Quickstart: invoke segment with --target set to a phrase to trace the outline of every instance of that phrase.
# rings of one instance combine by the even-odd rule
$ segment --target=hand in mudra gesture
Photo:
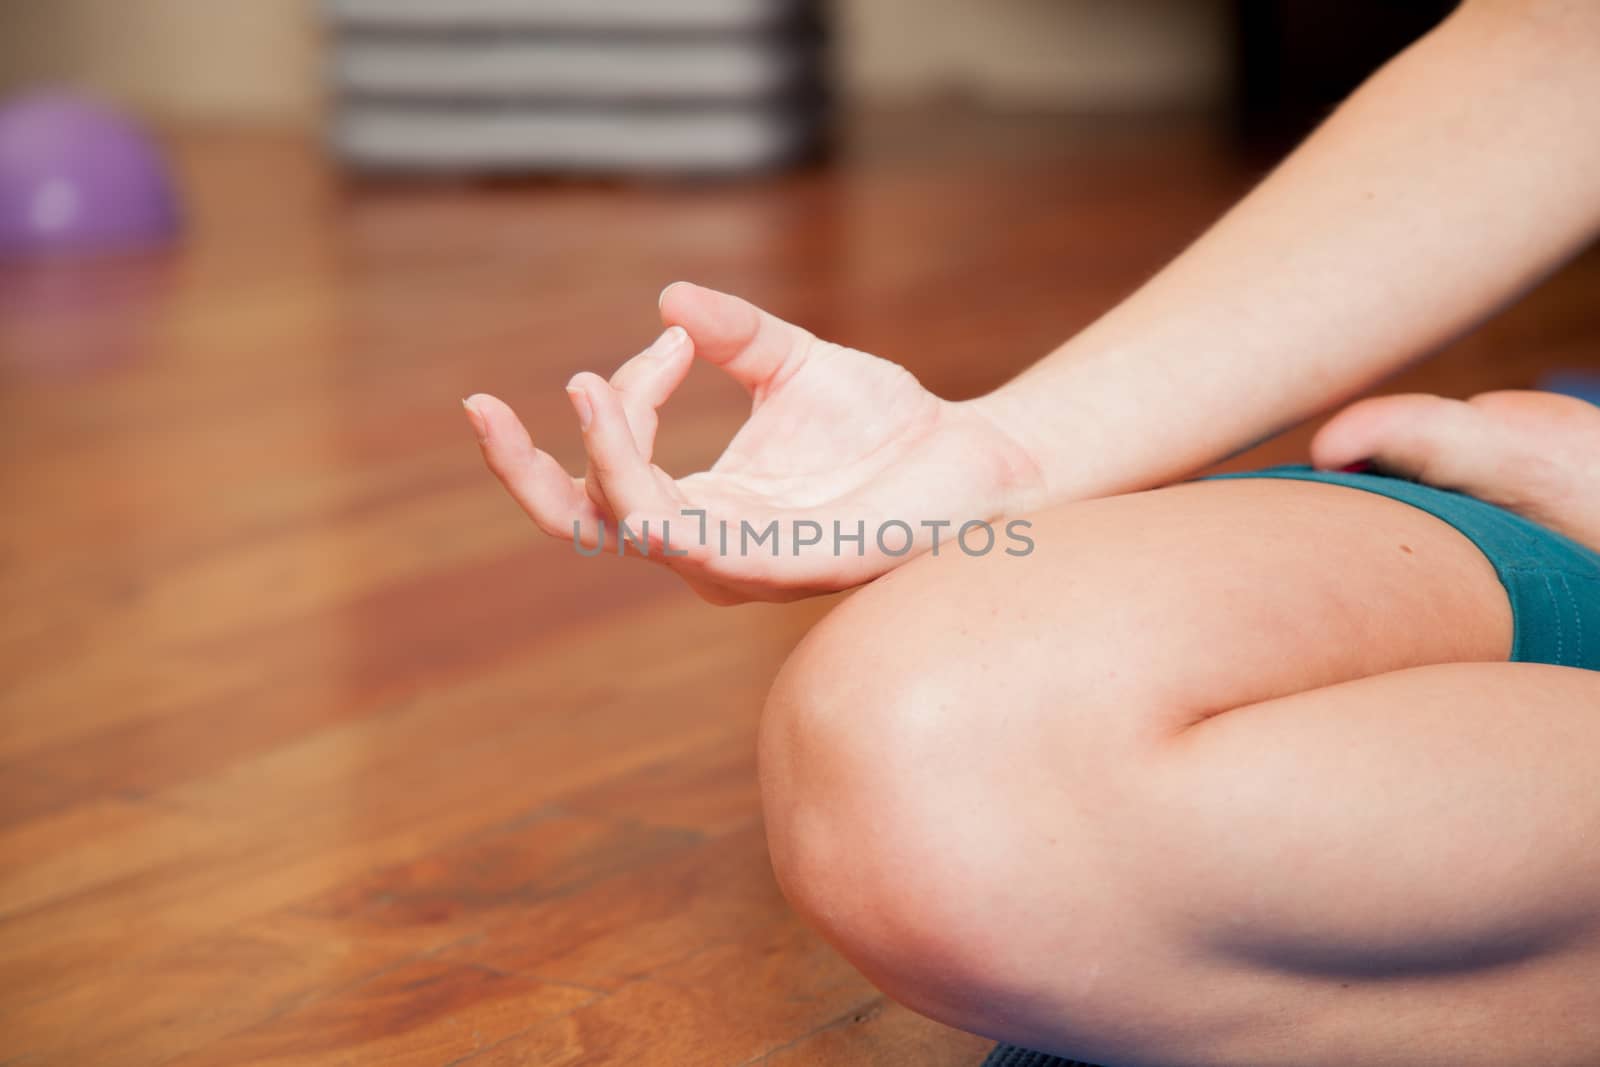
[[[972,403],[942,401],[900,365],[819,339],[733,296],[681,282],[666,289],[659,306],[666,333],[610,376],[581,372],[567,385],[589,460],[585,478],[573,478],[547,453],[535,448],[525,428],[505,402],[479,393],[466,403],[489,467],[538,526],[552,536],[615,552],[622,526],[648,547],[630,553],[670,567],[706,599],[719,603],[789,599],[848,588],[882,574],[940,537],[949,546],[963,523],[1016,512],[1038,493],[1038,473],[1028,453]],[[660,409],[698,357],[716,365],[748,389],[752,414],[709,470],[675,478],[651,462]],[[752,542],[744,527],[762,533],[776,521],[777,539]]]

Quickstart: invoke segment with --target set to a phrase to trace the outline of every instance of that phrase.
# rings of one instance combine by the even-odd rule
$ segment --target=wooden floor
[[[855,129],[830,167],[734,185],[349,186],[328,175],[305,145],[279,138],[194,133],[177,141],[191,232],[177,253],[0,270],[0,488],[0,1063],[19,1065],[652,1065],[975,1065],[986,1045],[890,1005],[791,915],[773,885],[764,851],[751,748],[759,703],[773,670],[826,603],[713,610],[654,570],[585,559],[537,535],[482,470],[457,398],[484,389],[517,402],[539,441],[570,462],[580,453],[561,385],[579,368],[609,369],[651,339],[657,290],[680,276],[738,291],[826,335],[906,362],[942,393],[967,396],[999,382],[1131,289],[1245,188],[1258,170],[1194,130],[1090,131],[1046,122],[949,117],[884,119]],[[1544,365],[1600,366],[1600,263],[1576,265],[1494,326],[1403,383],[1455,393],[1530,382]],[[742,418],[739,390],[699,369],[667,413],[661,457],[670,470],[705,465]],[[1268,448],[1276,459],[1303,447],[1301,434]]]

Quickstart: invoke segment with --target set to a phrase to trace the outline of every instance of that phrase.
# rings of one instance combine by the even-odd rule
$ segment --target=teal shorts
[[[1541,663],[1600,671],[1600,554],[1522,517],[1469,496],[1379,474],[1317,471],[1303,465],[1215,476],[1220,479],[1269,478],[1328,483],[1363,490],[1410,504],[1448,523],[1476,545],[1492,563],[1508,595],[1514,620],[1513,661]]]

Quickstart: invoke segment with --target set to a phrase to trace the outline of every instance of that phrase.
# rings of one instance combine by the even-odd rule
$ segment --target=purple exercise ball
[[[14,98],[0,107],[0,256],[14,256],[68,249],[91,250],[145,246],[170,242],[179,230],[179,212],[173,185],[160,151],[135,123],[105,107],[68,94],[40,93]]]

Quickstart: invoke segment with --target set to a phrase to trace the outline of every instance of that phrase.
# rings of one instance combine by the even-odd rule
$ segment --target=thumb
[[[1492,433],[1481,412],[1466,402],[1424,394],[1408,394],[1361,400],[1340,412],[1317,433],[1310,447],[1314,466],[1320,469],[1341,469],[1367,460],[1381,471],[1448,489],[1471,490],[1474,474],[1484,472],[1486,463],[1494,457]]]
[[[696,355],[721,368],[753,394],[783,378],[795,360],[802,358],[813,338],[809,332],[760,309],[741,298],[685,282],[677,282],[664,289],[659,300],[662,324],[682,327],[693,339]]]

